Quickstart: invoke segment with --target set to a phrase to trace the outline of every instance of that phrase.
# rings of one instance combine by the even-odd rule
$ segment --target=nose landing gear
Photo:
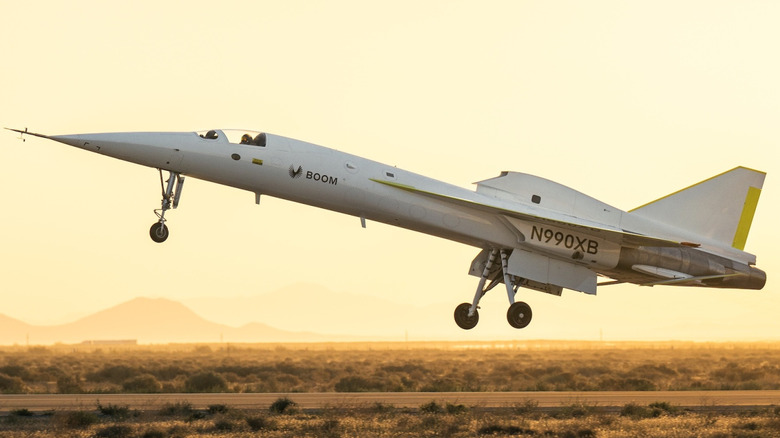
[[[155,222],[151,227],[149,232],[151,238],[154,242],[161,243],[165,241],[169,237],[169,232],[168,228],[165,224],[160,222]]]
[[[170,171],[167,181],[163,180],[162,169],[158,169],[160,174],[160,179],[163,197],[161,203],[161,208],[153,210],[159,220],[152,225],[149,232],[151,238],[154,242],[161,243],[165,241],[169,235],[169,231],[166,225],[165,213],[170,209],[176,209],[178,206],[185,178],[176,172]]]

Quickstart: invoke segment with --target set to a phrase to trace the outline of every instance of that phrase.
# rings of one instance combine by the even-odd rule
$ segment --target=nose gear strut
[[[159,220],[152,225],[150,229],[150,236],[153,241],[158,243],[162,243],[168,238],[169,234],[168,228],[165,224],[165,213],[170,209],[176,209],[178,206],[185,178],[176,172],[170,171],[167,181],[163,181],[163,173],[162,169],[158,169],[160,176],[162,195],[161,208],[153,210]]]

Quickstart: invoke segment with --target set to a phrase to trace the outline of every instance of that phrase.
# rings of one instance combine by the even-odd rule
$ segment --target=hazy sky
[[[779,337],[777,219],[780,214],[780,57],[780,4],[776,2],[446,1],[131,2],[39,1],[0,3],[3,66],[0,70],[0,125],[50,134],[121,131],[184,131],[230,127],[260,130],[305,140],[370,158],[466,187],[506,169],[531,173],[566,184],[622,209],[629,209],[739,165],[768,172],[747,246],[770,278],[764,291],[716,291],[624,285],[601,289],[595,298],[567,290],[561,299],[523,289],[522,298],[534,307],[534,321],[524,332],[510,328],[503,317],[507,305],[504,291],[491,292],[483,302],[484,315],[499,322],[462,333],[464,339],[551,337],[572,323],[565,315],[593,311],[594,318],[580,320],[582,337],[595,337],[604,325],[623,328],[612,337],[646,336],[658,324],[702,323],[679,332],[682,339],[706,339],[709,335],[695,327],[732,326],[740,337]],[[363,230],[358,219],[266,197],[256,207],[253,194],[188,178],[179,209],[168,214],[171,238],[157,245],[147,237],[160,197],[157,171],[38,139],[18,140],[13,132],[0,132],[0,285],[1,313],[35,323],[57,323],[143,295],[183,300],[207,296],[254,296],[301,283],[317,284],[334,291],[379,297],[419,307],[441,303],[441,313],[451,314],[456,304],[471,300],[478,280],[466,274],[477,249],[376,223]],[[306,305],[306,289],[300,290],[301,313],[329,311]],[[354,312],[382,312],[377,308],[355,308]]]

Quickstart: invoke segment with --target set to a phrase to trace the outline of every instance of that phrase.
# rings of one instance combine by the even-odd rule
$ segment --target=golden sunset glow
[[[464,187],[507,170],[531,173],[566,185],[626,211],[740,165],[768,174],[745,245],[769,279],[762,291],[620,285],[599,288],[597,297],[566,290],[561,298],[522,289],[519,296],[534,307],[534,322],[521,332],[506,325],[507,294],[498,287],[482,300],[480,325],[470,332],[458,329],[451,317],[456,304],[472,300],[478,279],[466,274],[479,249],[370,221],[363,230],[360,219],[268,197],[255,206],[254,194],[189,178],[178,209],[166,214],[172,235],[163,245],[150,242],[148,228],[160,203],[160,181],[156,170],[85,152],[58,143],[5,131],[0,132],[0,268],[1,314],[36,325],[59,325],[142,296],[180,302],[202,317],[234,328],[254,321],[284,330],[393,339],[586,339],[759,340],[780,338],[778,278],[780,274],[778,219],[780,215],[780,60],[778,55],[780,4],[769,2],[688,2],[404,1],[383,3],[352,1],[134,3],[32,1],[3,3],[1,34],[4,60],[0,75],[0,125],[47,134],[129,131],[194,131],[217,128],[244,128],[296,138],[389,164]],[[231,341],[215,331],[206,342]],[[11,342],[25,343],[24,332]]]

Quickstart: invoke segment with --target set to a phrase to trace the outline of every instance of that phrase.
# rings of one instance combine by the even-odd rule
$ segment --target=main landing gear
[[[158,243],[162,243],[168,238],[169,234],[168,228],[165,224],[166,220],[164,216],[169,209],[174,209],[178,206],[185,178],[176,172],[169,171],[169,176],[167,181],[163,181],[163,173],[162,169],[158,169],[160,174],[160,179],[163,197],[161,203],[161,208],[153,210],[159,220],[152,225],[150,229],[150,236],[153,241]]]
[[[493,249],[490,253],[487,262],[483,271],[472,303],[463,303],[457,306],[454,313],[455,322],[461,328],[467,330],[474,328],[479,321],[478,306],[479,302],[483,296],[500,282],[498,271],[492,268],[498,255],[501,259],[501,271],[506,288],[510,306],[507,312],[507,320],[512,327],[520,329],[525,327],[531,322],[532,314],[530,306],[524,302],[515,302],[514,298],[519,285],[515,285],[513,277],[508,274],[508,256],[507,251]],[[486,287],[486,282],[492,275],[493,279]]]

